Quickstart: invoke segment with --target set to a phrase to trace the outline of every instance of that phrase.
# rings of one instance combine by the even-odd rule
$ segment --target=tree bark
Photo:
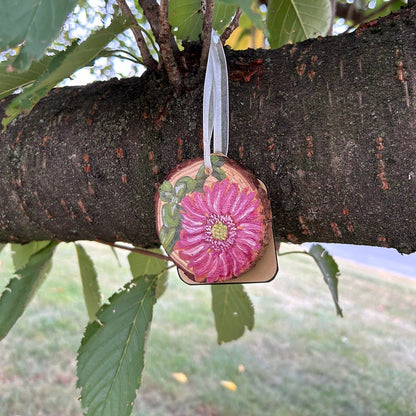
[[[318,241],[389,246],[407,254],[416,250],[416,26],[416,9],[412,7],[362,27],[352,34],[311,40],[273,50],[226,51],[230,78],[230,157],[253,171],[267,186],[272,205],[274,233],[277,240],[297,242]],[[154,194],[167,173],[179,162],[202,156],[202,84],[195,75],[199,57],[189,49],[184,52],[188,73],[182,74],[189,88],[180,97],[176,97],[165,76],[149,72],[138,78],[99,82],[83,87],[67,87],[54,90],[36,106],[28,116],[17,119],[0,137],[0,242],[22,242],[41,239],[124,241],[143,246],[158,245],[154,222]],[[2,100],[0,108],[2,114],[9,100]]]

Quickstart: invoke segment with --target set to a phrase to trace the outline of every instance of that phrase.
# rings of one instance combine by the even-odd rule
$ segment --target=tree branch
[[[229,26],[225,29],[220,38],[223,45],[225,44],[225,43],[234,31],[239,25],[239,20],[242,14],[242,10],[238,7],[234,16]]]
[[[97,242],[116,248],[121,249],[140,254],[159,259],[160,260],[171,261],[170,257],[148,250],[135,247],[130,247],[122,245],[115,243],[111,243],[103,241],[97,241]]]
[[[352,21],[352,25],[347,29],[349,30],[366,21],[368,21],[376,18],[382,14],[384,10],[392,5],[392,4],[401,2],[399,0],[391,0],[386,2],[376,9],[374,9],[371,13],[365,14],[363,10],[358,10],[354,7],[354,3],[348,4],[336,2],[335,9],[335,13],[336,17],[341,18]]]
[[[143,11],[143,12],[151,27],[151,29],[155,37],[157,43],[159,44],[160,27],[159,20],[159,4],[154,0],[139,0],[139,3]]]
[[[226,51],[230,82],[230,157],[249,169],[266,184],[272,205],[274,234],[277,240],[295,242],[320,241],[393,247],[408,253],[416,250],[415,204],[416,196],[416,42],[416,8],[406,8],[352,34],[311,40],[273,50]],[[121,241],[144,247],[156,247],[159,243],[155,229],[154,195],[169,171],[182,161],[200,157],[203,83],[195,83],[196,87],[176,98],[162,74],[146,71],[142,77],[94,83],[83,87],[66,87],[53,90],[25,117],[18,117],[0,137],[0,242],[20,242],[51,239],[69,241],[84,239],[110,242]],[[0,101],[0,118],[4,113],[11,97]]]
[[[168,0],[161,0],[159,12],[159,22],[160,30],[159,37],[160,53],[170,82],[177,94],[181,91],[182,85],[182,78],[178,66],[176,62],[172,45],[172,35],[168,17]]]
[[[200,62],[199,74],[204,74],[206,69],[208,58],[209,49],[211,40],[212,25],[214,6],[214,0],[201,0],[203,20],[202,31],[203,41]]]
[[[174,88],[177,94],[180,92],[182,85],[182,79],[176,61],[175,56],[179,51],[171,31],[171,27],[169,23],[168,14],[168,1],[166,0],[161,1],[161,6],[154,0],[139,0],[139,3],[150,25],[156,40],[160,48],[160,55],[171,84]]]
[[[140,29],[139,29],[136,18],[131,11],[125,0],[116,0],[120,8],[130,24],[130,27],[132,31],[141,54],[144,64],[148,69],[155,70],[157,69],[157,62],[152,56],[148,48],[145,40]]]

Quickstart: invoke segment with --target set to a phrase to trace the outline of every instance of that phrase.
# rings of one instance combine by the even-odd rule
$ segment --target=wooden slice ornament
[[[173,169],[159,188],[155,196],[156,228],[161,242],[168,255],[177,266],[181,277],[186,283],[193,284],[264,282],[272,280],[277,272],[277,263],[271,221],[271,209],[265,186],[251,173],[234,161],[220,154],[212,154],[211,159],[212,168],[208,171],[202,158],[184,162]]]
[[[229,141],[229,107],[227,63],[220,38],[216,32],[212,31],[205,78],[203,101],[203,132],[204,158],[191,160],[180,165],[173,169],[159,188],[155,198],[156,226],[161,243],[173,262],[178,266],[179,274],[184,281],[190,284],[205,284],[237,282],[263,282],[271,280],[277,272],[277,263],[271,221],[271,208],[266,189],[254,175],[234,161],[226,157]],[[214,154],[210,155],[211,137],[214,142]]]

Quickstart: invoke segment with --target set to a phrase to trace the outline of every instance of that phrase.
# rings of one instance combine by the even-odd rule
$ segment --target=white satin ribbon
[[[212,171],[212,167],[210,158],[211,150],[211,137],[214,136],[214,153],[219,152],[227,155],[228,151],[229,135],[229,103],[227,63],[223,47],[218,34],[212,29],[211,39],[204,85],[203,106],[203,132],[204,164],[207,170]]]

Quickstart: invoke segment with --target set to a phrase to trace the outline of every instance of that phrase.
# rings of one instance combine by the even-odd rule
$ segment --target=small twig
[[[96,240],[100,243],[116,248],[122,249],[141,254],[156,258],[161,260],[170,261],[171,259],[167,256],[144,249],[133,247],[129,247],[125,246],[115,243],[111,243],[99,240]]]
[[[391,0],[387,2],[386,2],[378,8],[374,10],[370,13],[367,15],[361,14],[359,18],[355,19],[355,20],[351,18],[353,21],[353,25],[349,26],[349,27],[346,32],[350,32],[354,27],[359,25],[363,23],[365,21],[370,21],[380,16],[380,15],[385,9],[389,7],[393,4],[399,1],[400,0]],[[347,21],[348,19],[348,15],[346,19]]]
[[[391,0],[388,2],[386,2],[381,6],[377,9],[376,9],[365,18],[369,20],[379,16],[385,9],[389,7],[393,4],[399,1],[397,0]]]
[[[159,25],[160,29],[159,38],[160,53],[170,82],[177,94],[180,92],[182,85],[182,78],[174,55],[174,51],[172,47],[172,35],[171,28],[168,17],[168,0],[160,0],[159,17]]]
[[[139,28],[135,17],[131,11],[125,0],[117,0],[117,3],[125,16],[129,23],[134,36],[142,57],[144,65],[149,69],[156,70],[157,68],[157,63],[151,54],[148,48],[145,40]]]
[[[239,20],[242,14],[242,10],[238,7],[234,16],[231,22],[227,28],[225,29],[220,38],[221,41],[224,46],[225,43],[234,31],[239,25]]]
[[[306,251],[291,251],[283,253],[278,253],[279,258],[281,256],[293,254],[305,254],[310,256],[313,257],[311,254]]]
[[[142,60],[137,58],[133,59],[122,55],[113,54],[112,56],[116,58],[123,59],[123,60],[127,60],[136,64],[144,65],[145,66],[143,61]]]
[[[142,62],[142,59],[141,59],[134,54],[129,51],[121,49],[115,49],[110,51],[113,52],[123,53],[130,56],[132,60],[134,60],[139,63]],[[113,56],[115,55],[110,55]]]
[[[203,22],[202,29],[203,41],[200,60],[200,64],[199,73],[204,75],[206,68],[207,64],[211,38],[212,26],[213,15],[214,7],[214,0],[201,0],[202,11],[203,17]]]

